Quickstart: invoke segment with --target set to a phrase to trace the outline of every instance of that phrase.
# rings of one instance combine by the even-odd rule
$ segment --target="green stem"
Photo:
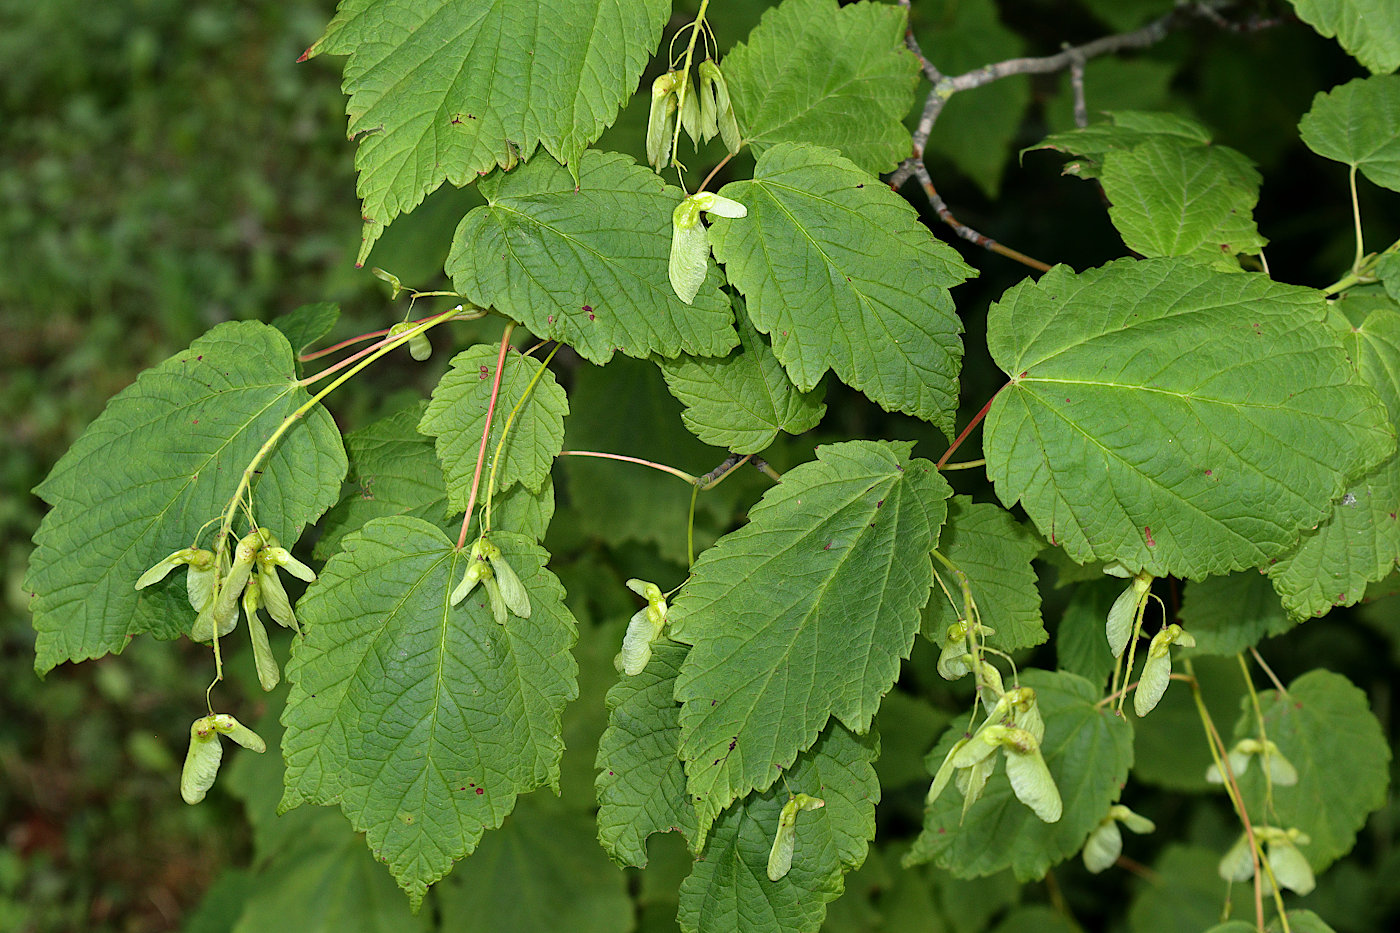
[[[1191,659],[1184,659],[1183,664],[1189,676],[1193,699],[1206,734],[1213,762],[1223,778],[1227,794],[1242,823],[1249,845],[1254,868],[1254,897],[1257,929],[1263,931],[1264,925],[1261,867],[1261,847],[1254,834],[1253,827],[1235,776],[1228,760],[1228,752],[1205,704]]]
[[[1363,237],[1356,182],[1357,166],[1352,164],[1349,175],[1350,196],[1354,222],[1356,245],[1356,252],[1353,267],[1353,274],[1360,274],[1364,252]]]
[[[679,150],[679,140],[682,129],[681,115],[684,111],[686,96],[690,87],[689,76],[696,42],[704,23],[709,0],[702,0],[695,19],[691,27],[691,32],[684,57],[679,92],[678,90],[676,124],[673,135],[672,148],[672,162],[678,164],[677,154]]]
[[[231,532],[234,514],[244,495],[250,492],[251,484],[258,467],[288,430],[327,396],[376,360],[416,336],[457,314],[455,308],[427,320],[418,327],[386,340],[356,355],[357,359],[354,365],[316,393],[283,420],[258,450],[243,472],[238,485],[224,513],[219,536],[221,540]],[[324,373],[312,378],[319,379]]]
[[[509,413],[494,453],[492,465],[488,480],[484,520],[482,526],[483,533],[489,532],[493,526],[492,521],[492,509],[496,484],[497,470],[501,462],[503,449],[517,415],[530,397],[560,345],[556,343],[529,382],[521,397]]]

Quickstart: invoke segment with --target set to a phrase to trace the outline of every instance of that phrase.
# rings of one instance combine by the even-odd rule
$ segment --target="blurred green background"
[[[383,284],[352,265],[360,228],[337,59],[295,63],[333,13],[334,0],[248,0],[238,3],[161,0],[0,0],[0,417],[7,433],[0,460],[0,931],[179,930],[224,868],[247,864],[254,843],[238,800],[217,792],[201,807],[180,806],[175,791],[189,720],[202,706],[209,665],[204,648],[139,639],[122,656],[60,667],[41,683],[32,672],[32,641],[21,580],[42,504],[28,493],[115,391],[214,324],[227,319],[269,319],[312,301],[336,301],[345,313],[336,332],[344,337],[398,320]],[[1194,115],[1260,164],[1266,180],[1258,214],[1276,276],[1322,286],[1351,260],[1345,172],[1305,152],[1294,128],[1314,93],[1360,73],[1333,45],[1291,21],[1253,35],[1199,27],[1132,58],[1094,62],[1088,69],[1089,108],[1167,109]],[[961,219],[1033,256],[1082,268],[1123,253],[1094,190],[1082,181],[1061,177],[1054,154],[1033,153],[1019,166],[1015,152],[1071,122],[1064,76],[1015,80],[970,93],[946,112],[929,150],[936,181]],[[994,7],[986,0],[915,2],[915,25],[929,55],[953,72],[1017,54],[1041,54],[1135,24],[1170,7],[1170,0],[1021,0]],[[444,190],[392,226],[371,259],[416,288],[436,286],[452,229],[476,194]],[[1388,653],[1368,650],[1379,634],[1346,616],[1322,634],[1297,633],[1279,653],[1281,674],[1308,668],[1319,649],[1373,692],[1394,672]],[[941,442],[929,428],[884,414],[833,385],[824,436],[922,437],[919,454],[938,456]],[[447,355],[424,370],[393,361],[370,389],[348,390],[333,407],[347,431],[383,409],[385,395],[426,394]],[[987,304],[1026,270],[957,243],[983,276],[957,294],[975,348]],[[1388,909],[1362,871],[1340,868],[1319,895],[1337,904],[1367,900],[1368,919]],[[1371,243],[1391,242],[1400,232],[1394,198],[1366,186],[1361,193]],[[741,39],[768,3],[715,3],[711,14],[722,47]],[[977,352],[969,355],[963,422],[999,384],[1000,375]],[[639,153],[645,102],[626,111],[603,144]],[[574,568],[556,567],[570,588],[613,554],[588,552]],[[833,907],[833,919],[861,930],[863,901],[854,896]],[[889,883],[876,855],[851,885],[858,892]],[[221,896],[235,903],[243,876],[226,874]],[[993,880],[973,902],[1008,904]],[[968,472],[957,479],[960,492],[987,493]],[[1392,616],[1371,609],[1370,625],[1393,631]],[[802,460],[811,437],[774,456]],[[263,701],[253,689],[244,708],[255,714]]]

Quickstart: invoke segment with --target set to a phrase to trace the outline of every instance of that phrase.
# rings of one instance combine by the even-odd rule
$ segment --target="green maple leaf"
[[[1321,36],[1336,38],[1342,47],[1375,74],[1393,72],[1400,64],[1400,8],[1388,0],[1290,0],[1300,19],[1313,26]]]
[[[672,5],[666,0],[343,0],[324,35],[304,55],[346,54],[343,88],[348,95],[349,135],[361,139],[356,158],[365,224],[358,264],[362,264],[385,227],[398,215],[412,210],[445,180],[461,187],[498,167],[529,159],[540,144],[559,162],[572,164],[615,118],[621,106],[634,91],[646,62],[656,48]]]
[[[628,876],[612,864],[599,848],[590,815],[569,810],[549,798],[527,797],[499,830],[486,837],[471,858],[456,868],[436,890],[444,930],[496,930],[516,933],[632,933],[635,907],[628,893]]]
[[[962,328],[948,289],[975,275],[951,247],[934,238],[909,204],[876,179],[830,149],[785,143],[773,147],[758,160],[753,180],[727,184],[720,193],[748,206],[747,218],[716,219],[710,227],[714,256],[725,264],[730,281],[744,293],[751,321],[772,340],[772,349],[799,390],[810,391],[828,370],[890,411],[902,411],[932,422],[951,438],[957,403]]]
[[[988,344],[995,361],[1013,378],[992,403],[984,431],[988,471],[1004,503],[1021,502],[1042,533],[1077,561],[1118,560],[1130,569],[1198,578],[1262,565],[1295,545],[1301,532],[1321,520],[1350,477],[1375,465],[1394,451],[1394,433],[1374,392],[1358,381],[1336,336],[1324,324],[1326,304],[1316,290],[1275,283],[1258,274],[1216,272],[1184,259],[1120,260],[1078,275],[1058,266],[1037,282],[1014,286],[989,311]]]
[[[1015,797],[1000,762],[979,799],[963,817],[963,798],[949,788],[926,811],[923,831],[903,860],[907,866],[931,860],[960,878],[987,875],[1010,868],[1021,882],[1041,878],[1051,866],[1077,852],[1120,793],[1133,759],[1132,727],[1107,706],[1099,706],[1099,690],[1078,675],[1032,670],[1023,673],[1020,684],[1033,688],[1046,727],[1041,749],[1065,806],[1060,820],[1047,824]],[[925,760],[931,774],[939,768],[954,742],[964,736],[965,723],[950,728]]]
[[[1181,649],[1183,657],[1203,655],[1234,655],[1271,636],[1281,634],[1294,627],[1294,622],[1285,611],[1266,576],[1257,571],[1247,570],[1242,572],[1209,578],[1189,584],[1185,589],[1179,614],[1181,624],[1196,640],[1195,646]]]
[[[1037,537],[1000,507],[990,503],[973,503],[968,496],[957,496],[951,501],[947,523],[940,537],[940,552],[967,576],[983,624],[995,632],[986,637],[987,645],[1006,651],[1035,646],[1048,640],[1041,615],[1037,576],[1030,563],[1042,546]],[[940,563],[935,568],[956,603],[951,603],[941,588],[936,590],[924,613],[924,632],[939,646],[946,644],[947,628],[958,620],[962,607],[962,594],[957,581]]]
[[[1262,770],[1256,764],[1237,777],[1249,812],[1269,813],[1272,825],[1302,829],[1312,840],[1299,848],[1317,873],[1351,850],[1358,833],[1371,813],[1386,804],[1391,750],[1365,693],[1340,674],[1320,669],[1308,672],[1291,683],[1285,695],[1272,690],[1260,694],[1267,735],[1298,771],[1298,782],[1291,786],[1272,785],[1271,806],[1266,810],[1266,788]],[[1257,735],[1252,717],[1241,717],[1234,738]]]
[[[799,756],[785,776],[786,783],[752,795],[721,814],[693,870],[681,885],[678,921],[683,933],[781,933],[792,930],[816,930],[821,926],[827,904],[842,895],[845,872],[860,866],[875,832],[874,810],[881,794],[873,763],[879,751],[874,734],[858,737],[834,722],[811,749]],[[797,815],[795,848],[791,868],[779,881],[770,881],[766,869],[780,814],[792,791],[822,799],[824,807]]]
[[[310,397],[297,382],[291,346],[277,329],[254,321],[220,325],[171,358],[147,371],[114,398],[34,491],[53,507],[39,527],[24,586],[33,596],[31,607],[37,638],[35,667],[42,674],[64,660],[82,660],[122,651],[132,636],[159,629],[167,636],[188,630],[195,613],[171,595],[184,587],[174,577],[140,592],[133,585],[145,570],[176,549],[191,545],[208,520],[223,514],[248,463],[281,422]],[[315,406],[281,440],[264,462],[250,489],[257,519],[288,546],[336,500],[348,464],[337,428],[326,410]],[[160,618],[146,607],[154,604],[177,618]]]
[[[317,541],[315,555],[323,561],[340,549],[344,537],[374,518],[405,514],[431,522],[454,536],[461,525],[453,516],[462,514],[464,505],[454,511],[449,505],[447,488],[432,438],[417,431],[428,403],[421,402],[387,416],[345,436],[345,442],[351,465],[352,487],[319,523],[323,534]],[[517,482],[503,493],[498,490],[494,507],[495,526],[542,540],[556,508],[552,480],[547,478],[538,493]],[[472,534],[484,512],[478,510],[468,530]]]
[[[639,674],[623,678],[607,693],[608,725],[600,740],[597,759],[598,836],[605,850],[621,864],[642,867],[647,865],[646,839],[655,832],[680,831],[688,840],[694,836],[695,814],[687,799],[685,774],[679,755],[680,734],[679,707],[674,698],[675,680],[686,654],[685,647],[665,640],[654,645],[649,663]]]
[[[541,160],[479,185],[489,204],[467,213],[455,233],[445,268],[458,291],[480,306],[493,306],[542,337],[566,342],[592,362],[604,364],[618,351],[634,357],[723,354],[737,344],[729,302],[719,290],[722,279],[712,264],[692,304],[683,303],[671,288],[667,272],[672,238],[672,213],[685,194],[626,156],[589,150],[577,161],[578,179],[557,165]]]
[[[848,159],[870,172],[888,171],[909,154],[909,133],[901,121],[912,105],[919,63],[904,45],[905,11],[877,4],[858,4],[839,7],[835,0],[789,0],[768,11],[746,41],[729,50],[722,63],[743,138],[759,152],[782,142],[812,143],[837,149]]]
[[[1393,190],[1400,190],[1400,76],[1384,75],[1352,81],[1315,96],[1312,106],[1298,123],[1302,141],[1318,155],[1352,166],[1377,185]]]
[[[297,606],[305,634],[296,640],[286,673],[293,686],[282,718],[287,766],[283,810],[305,802],[338,804],[417,905],[429,884],[444,876],[454,860],[472,852],[486,829],[498,827],[522,794],[543,784],[557,785],[561,752],[560,718],[565,703],[577,695],[577,667],[568,650],[576,638],[576,622],[562,603],[563,589],[544,568],[545,551],[524,536],[499,531],[492,536],[528,591],[533,612],[527,620],[512,615],[504,626],[495,620],[482,587],[455,608],[448,600],[470,559],[437,528],[415,517],[374,519],[348,538]]]
[[[1131,149],[1105,153],[1100,179],[1111,205],[1108,215],[1130,249],[1145,256],[1188,256],[1227,270],[1238,270],[1237,254],[1256,255],[1268,241],[1259,234],[1253,216],[1260,180],[1256,171],[1241,171],[1242,154],[1224,147],[1199,145],[1168,136],[1155,136]]]
[[[796,467],[750,511],[750,524],[722,538],[695,562],[690,580],[670,607],[671,638],[692,645],[677,681],[675,695],[681,702],[682,755],[698,820],[698,844],[723,808],[752,789],[767,789],[800,752],[811,746],[832,715],[856,732],[864,732],[910,651],[932,581],[930,549],[936,545],[950,489],[928,462],[907,457],[912,445],[858,441],[817,448],[817,461]]]
[[[507,353],[480,479],[483,497],[492,468],[496,470],[496,491],[503,492],[518,482],[534,493],[541,490],[564,443],[564,418],[568,412],[568,399],[550,370],[541,371],[541,362],[517,353]],[[476,471],[482,436],[495,378],[498,348],[483,343],[457,354],[433,392],[418,429],[436,440],[436,448],[443,467],[451,509],[464,513]],[[498,464],[494,459],[509,416],[518,407]],[[524,393],[538,376],[528,399]]]
[[[1394,455],[1379,466],[1348,484],[1342,497],[1332,503],[1330,514],[1316,529],[1305,534],[1298,548],[1268,567],[1269,576],[1289,613],[1296,617],[1323,615],[1334,606],[1353,605],[1365,596],[1366,584],[1382,580],[1395,566],[1400,553],[1400,455]],[[1382,295],[1351,296],[1335,304],[1350,320],[1337,321],[1343,344],[1362,381],[1374,388],[1386,406],[1391,426],[1400,425],[1400,307]]]
[[[686,357],[658,361],[670,392],[687,407],[681,416],[687,428],[706,444],[741,454],[757,453],[768,447],[781,431],[798,435],[816,426],[826,410],[820,390],[800,392],[787,377],[775,356],[741,310],[738,316],[740,347],[726,358]]]

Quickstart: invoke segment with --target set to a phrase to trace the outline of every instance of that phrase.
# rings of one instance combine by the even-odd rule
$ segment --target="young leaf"
[[[1375,74],[1388,74],[1400,66],[1400,9],[1386,0],[1289,0],[1300,19],[1312,26],[1322,36],[1335,37],[1341,46]]]
[[[349,537],[299,604],[304,631],[285,673],[293,685],[283,717],[287,771],[283,810],[304,802],[337,803],[415,901],[462,856],[472,851],[486,829],[499,826],[519,794],[558,780],[561,711],[577,693],[575,664],[568,650],[575,638],[575,622],[562,602],[562,587],[544,568],[545,552],[528,539],[501,531],[492,538],[519,573],[534,605],[530,618],[498,626],[480,593],[453,608],[447,599],[469,559],[438,529],[419,519],[377,518]]]
[[[1298,124],[1302,141],[1318,155],[1352,166],[1377,185],[1394,190],[1400,190],[1400,75],[1381,75],[1352,81],[1314,97],[1312,107]]]
[[[791,930],[817,930],[826,914],[826,905],[843,893],[845,872],[861,866],[875,829],[874,809],[881,792],[872,764],[878,748],[874,735],[856,736],[834,722],[812,748],[800,755],[785,776],[791,788],[823,799],[826,805],[798,817],[791,868],[779,881],[769,880],[767,869],[773,842],[790,792],[780,784],[763,793],[752,794],[723,813],[688,878],[681,884],[678,920],[683,933],[784,933]]]
[[[321,302],[301,306],[289,313],[278,316],[270,323],[285,335],[295,354],[300,354],[308,347],[330,333],[339,319],[340,313],[339,306],[331,302]]]
[[[1212,141],[1209,130],[1195,120],[1169,113],[1126,110],[1107,113],[1105,121],[1048,136],[1036,145],[1026,149],[1021,153],[1043,149],[1052,149],[1077,158],[1065,167],[1064,173],[1084,178],[1098,178],[1106,157],[1110,152],[1131,150],[1146,143],[1156,141],[1206,145]],[[1245,173],[1239,177],[1241,181],[1253,176],[1249,161],[1234,150],[1226,149],[1226,153],[1234,153],[1241,161],[1238,167]]]
[[[960,801],[945,793],[927,808],[923,832],[905,858],[906,865],[932,860],[958,877],[975,877],[1010,868],[1021,881],[1039,878],[1054,864],[1077,853],[1119,793],[1132,761],[1132,730],[1125,719],[1114,716],[1110,709],[1096,706],[1100,694],[1090,683],[1072,674],[1033,670],[1022,673],[1021,684],[1033,687],[1045,724],[1045,737],[1040,747],[1045,763],[1065,805],[1059,821],[1047,823],[1015,798],[1007,777],[999,771],[992,774],[978,802],[962,817]],[[927,758],[928,767],[934,767],[961,734],[961,725],[949,730]]]
[[[753,180],[726,184],[721,193],[748,206],[746,219],[714,219],[709,230],[715,257],[725,264],[729,280],[745,295],[750,318],[772,341],[773,351],[799,389],[809,392],[828,370],[890,411],[902,411],[932,422],[951,438],[958,394],[957,378],[962,356],[961,322],[954,311],[949,289],[976,274],[949,246],[933,238],[907,202],[835,151],[814,146],[781,143],[758,159]]]
[[[907,458],[911,445],[857,441],[818,448],[816,461],[793,468],[750,512],[750,523],[702,554],[670,610],[671,638],[692,645],[677,683],[689,791],[696,807],[700,841],[719,812],[752,789],[767,789],[798,754],[814,742],[832,714],[850,729],[864,732],[910,651],[932,580],[930,552],[944,519],[949,487],[927,461]]]
[[[480,306],[493,306],[540,336],[568,343],[586,359],[602,365],[618,351],[633,357],[722,354],[736,344],[729,304],[720,290],[719,272],[711,267],[692,304],[681,302],[667,281],[673,210],[685,194],[626,156],[589,150],[578,160],[578,181],[559,165],[538,160],[514,172],[483,181],[479,187],[489,203],[468,213],[455,232],[446,267],[456,289]]]
[[[687,649],[666,640],[653,646],[650,660],[640,673],[623,678],[607,693],[608,725],[599,743],[597,759],[598,838],[611,857],[621,864],[644,868],[647,864],[646,839],[654,832],[678,831],[689,841],[695,837],[695,813],[686,796],[684,770],[679,755],[679,706],[673,698],[675,681]]]
[[[1131,150],[1114,150],[1105,155],[1099,177],[1110,203],[1109,216],[1129,249],[1149,257],[1184,256],[1227,271],[1238,271],[1237,254],[1256,255],[1268,241],[1260,234],[1253,218],[1261,178],[1251,169],[1244,178],[1238,170],[1240,163],[1249,164],[1240,153],[1218,145],[1206,146],[1163,135],[1152,137]]]
[[[984,624],[995,631],[985,639],[988,645],[1008,652],[1041,644],[1048,639],[1041,616],[1037,576],[1030,563],[1042,547],[1037,537],[999,506],[989,503],[973,503],[969,496],[957,496],[950,501],[948,520],[940,539],[939,551],[967,576]],[[923,633],[941,646],[945,643],[948,627],[956,622],[962,596],[956,581],[940,563],[936,569],[959,604],[956,610],[940,588],[936,588],[924,612]]]
[[[636,87],[643,68],[656,47],[671,6],[666,0],[522,0],[505,6],[489,0],[421,0],[412,4],[378,0],[347,0],[305,57],[321,54],[348,55],[342,87],[348,95],[349,135],[361,139],[356,158],[365,224],[358,264],[362,264],[385,227],[398,215],[411,210],[445,180],[460,187],[499,166],[530,158],[541,143],[556,161],[573,165],[586,147],[612,122],[622,104]]]
[[[1261,695],[1268,737],[1299,772],[1296,785],[1272,787],[1271,820],[1280,825],[1297,828],[1312,838],[1303,851],[1314,871],[1320,871],[1351,850],[1356,836],[1369,814],[1385,804],[1391,754],[1378,721],[1371,711],[1366,695],[1341,675],[1320,669],[1308,672],[1290,684],[1286,696],[1270,691]],[[1238,781],[1247,807],[1264,813],[1266,787],[1262,769],[1249,768]]]
[[[904,45],[905,12],[878,3],[838,7],[836,0],[789,0],[767,11],[747,40],[728,51],[723,63],[729,91],[743,136],[759,153],[782,142],[814,143],[839,149],[845,157],[870,172],[890,171],[908,154],[909,136],[901,121],[912,105],[919,63]]]
[[[681,416],[687,428],[705,443],[742,454],[758,453],[768,447],[781,431],[798,435],[816,426],[826,410],[820,387],[804,394],[793,386],[766,342],[756,331],[742,307],[742,299],[735,298],[740,347],[727,357],[711,358],[685,356],[658,361],[670,393],[687,407]]]
[[[507,353],[481,479],[484,484],[493,465],[497,472],[497,490],[502,492],[518,481],[532,491],[540,491],[563,444],[565,416],[568,412],[568,399],[551,371],[541,375],[515,417],[498,465],[493,461],[508,415],[523,399],[528,386],[542,368],[539,360],[516,353]],[[482,343],[456,355],[436,389],[419,425],[419,431],[436,439],[436,447],[446,478],[448,497],[452,510],[465,511],[477,465],[480,444],[495,375],[498,348]]]
[[[279,330],[254,321],[221,324],[117,394],[35,491],[53,507],[37,530],[24,588],[35,595],[31,607],[37,637],[35,667],[42,674],[64,660],[81,660],[123,651],[133,636],[152,629],[152,622],[138,611],[138,598],[170,583],[139,592],[133,586],[142,573],[175,548],[190,545],[207,519],[223,513],[245,467],[282,420],[309,398],[297,383],[291,349]],[[251,488],[259,519],[285,541],[292,541],[336,500],[347,464],[336,425],[325,410],[316,406],[284,436],[263,464]],[[194,613],[179,626],[188,632]]]
[[[1118,260],[1078,275],[1061,266],[1034,282],[1015,286],[989,311],[988,344],[994,358],[1013,380],[993,401],[984,429],[988,471],[1004,503],[1021,502],[1044,535],[1078,561],[1117,560],[1130,570],[1194,578],[1262,565],[1292,547],[1300,531],[1318,522],[1347,479],[1390,455],[1395,441],[1376,393],[1356,380],[1340,345],[1323,323],[1327,309],[1320,293],[1253,275],[1216,272],[1182,259]]]

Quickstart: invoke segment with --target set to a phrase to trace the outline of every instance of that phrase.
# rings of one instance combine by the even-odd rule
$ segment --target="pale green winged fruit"
[[[462,580],[450,595],[450,604],[454,606],[458,604],[471,593],[479,582],[492,576],[493,572],[487,556],[483,551],[484,536],[474,543],[469,554],[468,565]]]
[[[1196,644],[1194,637],[1175,623],[1166,626],[1153,637],[1147,653],[1147,658],[1134,695],[1134,710],[1139,717],[1144,717],[1159,703],[1169,684],[1171,671],[1170,647],[1175,644],[1190,648]]]
[[[230,633],[237,624],[239,603],[244,589],[250,578],[257,554],[265,546],[268,535],[265,529],[259,529],[241,539],[236,545],[232,564],[227,574],[214,588],[212,596],[197,617],[190,633],[191,639],[198,642],[211,642],[216,636],[223,637]]]
[[[667,605],[664,595],[656,584],[638,579],[629,579],[626,586],[647,600],[647,605],[632,616],[619,653],[614,660],[615,667],[627,676],[639,674],[646,666],[650,659],[654,642],[660,637],[666,623]]]
[[[1259,756],[1264,763],[1271,783],[1278,786],[1294,786],[1298,781],[1298,772],[1273,741],[1263,741],[1253,738],[1243,738],[1232,747],[1227,756],[1230,769],[1237,778],[1244,774],[1255,756]],[[1224,778],[1217,765],[1213,764],[1207,768],[1206,779],[1209,783],[1224,784]]]
[[[264,557],[264,553],[259,554],[254,579],[258,587],[260,604],[279,625],[299,632],[299,628],[289,598],[276,572],[276,565]]]
[[[1264,847],[1269,870],[1261,879],[1261,888],[1265,896],[1275,893],[1274,880],[1282,888],[1286,888],[1302,895],[1310,893],[1316,886],[1314,874],[1297,846],[1309,844],[1310,838],[1296,828],[1283,828],[1261,825],[1252,828],[1255,839]],[[1247,835],[1243,833],[1221,860],[1218,871],[1222,879],[1233,882],[1246,882],[1254,878],[1254,860]]]
[[[1155,824],[1120,804],[1115,804],[1088,837],[1082,852],[1083,863],[1090,873],[1097,874],[1112,866],[1122,853],[1122,837],[1119,828],[1120,822],[1134,833],[1143,834],[1155,831]]]
[[[245,587],[243,597],[243,611],[247,619],[257,674],[260,684],[265,691],[273,691],[280,681],[280,668],[271,650],[266,631],[258,612],[261,605],[260,598],[261,587],[256,577],[250,580]]]
[[[677,89],[680,80],[677,72],[671,71],[660,76],[653,82],[646,140],[647,161],[657,172],[661,171],[670,160],[672,139],[673,117],[678,106]]]
[[[463,579],[450,595],[450,603],[455,606],[468,596],[479,582],[486,588],[495,620],[504,626],[508,620],[508,611],[521,618],[530,618],[531,606],[527,592],[518,576],[504,558],[501,550],[483,534],[473,545]]]
[[[1308,844],[1310,838],[1295,828],[1289,828],[1282,836],[1275,835],[1267,845],[1268,861],[1273,877],[1279,887],[1289,889],[1300,895],[1308,895],[1316,886],[1315,876],[1305,857],[1298,848],[1298,844]]]
[[[684,94],[684,101],[680,103],[679,119],[682,127],[694,144],[699,145],[703,138],[701,128],[702,121],[701,104],[697,95],[695,86],[687,77],[677,89],[678,96],[683,90]]]
[[[212,718],[214,727],[217,732],[228,737],[241,746],[249,750],[260,754],[266,751],[265,741],[252,730],[238,722],[231,714],[215,714]]]
[[[213,784],[222,758],[222,748],[212,715],[194,721],[190,730],[190,742],[181,777],[181,794],[186,803],[193,805],[202,801]]]
[[[430,358],[432,351],[431,343],[426,333],[416,333],[406,342],[411,356],[415,361],[424,361]],[[389,328],[388,337],[392,339],[404,333],[414,330],[419,325],[409,322],[401,322]]]
[[[190,731],[190,743],[181,778],[181,793],[184,800],[191,805],[201,802],[214,782],[222,759],[222,747],[218,736],[226,735],[238,744],[257,753],[266,752],[265,742],[255,733],[227,714],[212,714],[193,721]]]
[[[737,153],[742,144],[740,133],[726,82],[718,66],[708,58],[697,67],[700,86],[702,112],[701,117],[702,134],[708,128],[709,134],[704,136],[705,140],[711,139],[717,130],[730,154]],[[712,102],[713,114],[711,118],[712,123],[707,122],[704,110],[707,100]]]
[[[705,280],[710,252],[710,245],[707,229],[699,217],[703,211],[727,218],[741,218],[747,216],[747,209],[740,203],[710,192],[700,192],[683,200],[673,211],[673,235],[668,266],[668,275],[675,294],[686,304],[691,304]]]
[[[187,547],[174,552],[143,573],[136,583],[134,588],[141,590],[165,578],[175,567],[183,565],[187,567],[186,588],[190,603],[197,613],[204,610],[212,599],[215,576],[215,556],[213,552],[196,547]]]
[[[697,67],[699,106],[700,111],[698,125],[701,140],[707,142],[718,134],[718,112],[716,78],[719,74],[718,68],[712,60],[708,59]],[[718,80],[723,80],[721,75]]]
[[[926,797],[926,805],[933,805],[956,773],[956,785],[964,797],[963,818],[979,797],[995,766],[997,750],[1003,751],[1007,762],[1007,776],[1018,799],[1046,822],[1057,822],[1064,809],[1057,786],[1044,761],[1039,746],[1045,727],[1036,705],[1034,690],[1028,688],[1016,688],[1003,694],[989,712],[988,716],[976,733],[958,740],[949,751],[936,774]]]
[[[1140,606],[1146,600],[1153,578],[1149,573],[1141,572],[1134,576],[1125,590],[1119,595],[1110,609],[1106,624],[1106,633],[1112,653],[1115,658],[1121,657],[1131,637]]]
[[[770,881],[778,881],[785,877],[791,868],[796,842],[796,819],[799,812],[819,809],[825,806],[825,800],[802,793],[790,797],[782,809],[776,834],[771,848],[767,865],[767,875]]]

